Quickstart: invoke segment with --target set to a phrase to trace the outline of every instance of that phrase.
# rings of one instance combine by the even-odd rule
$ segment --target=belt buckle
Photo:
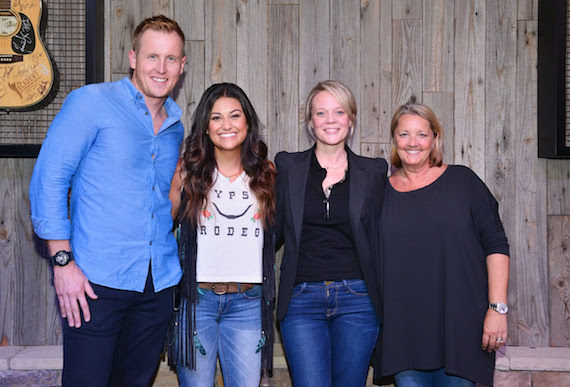
[[[212,286],[212,290],[215,294],[220,295],[226,294],[228,291],[228,284],[226,283],[214,283]],[[218,288],[218,287],[220,287],[219,291]]]

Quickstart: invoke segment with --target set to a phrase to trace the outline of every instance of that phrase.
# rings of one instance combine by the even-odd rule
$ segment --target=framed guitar
[[[33,110],[43,107],[53,99],[54,95],[50,94],[55,82],[54,66],[40,36],[40,26],[42,15],[42,0],[0,0],[0,110]]]

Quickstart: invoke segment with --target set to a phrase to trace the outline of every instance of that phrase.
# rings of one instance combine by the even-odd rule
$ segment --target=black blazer
[[[303,219],[305,194],[311,158],[314,151],[314,147],[306,151],[294,153],[280,152],[275,159],[277,170],[276,188],[277,198],[276,249],[285,244],[280,273],[277,314],[277,319],[282,320],[286,315],[295,283]],[[361,271],[366,282],[370,296],[380,321],[381,321],[381,301],[376,273],[377,269],[373,247],[376,239],[377,223],[379,219],[387,177],[387,162],[380,158],[374,159],[358,156],[347,147],[348,162],[350,170],[349,189],[350,202],[349,207],[350,224]]]

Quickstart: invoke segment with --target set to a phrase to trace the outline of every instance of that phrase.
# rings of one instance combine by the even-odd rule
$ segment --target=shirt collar
[[[145,100],[144,96],[134,85],[129,77],[126,76],[119,81],[123,86],[127,94],[131,100],[136,104],[141,104],[146,108]],[[171,97],[167,97],[164,104],[169,120],[173,120],[174,122],[179,121],[182,115],[182,110]]]
[[[311,149],[312,153],[310,165],[310,170],[314,172],[315,171],[319,171],[321,170],[325,171],[325,168],[321,167],[317,159],[316,154],[316,145],[312,145],[314,146]],[[348,171],[350,164],[350,148],[345,143],[345,149],[347,153],[347,162],[348,162],[346,170]]]
[[[324,172],[326,175],[326,171],[325,168],[321,167],[316,156],[316,151],[315,153],[316,147],[313,147],[312,152],[311,160],[310,165],[310,171],[313,172]]]

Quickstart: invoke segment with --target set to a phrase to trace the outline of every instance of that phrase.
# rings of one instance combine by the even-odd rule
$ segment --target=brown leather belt
[[[255,286],[255,284],[245,283],[228,282],[224,283],[207,283],[202,282],[198,283],[199,288],[210,290],[216,294],[221,295],[228,293],[242,293],[251,289]]]

